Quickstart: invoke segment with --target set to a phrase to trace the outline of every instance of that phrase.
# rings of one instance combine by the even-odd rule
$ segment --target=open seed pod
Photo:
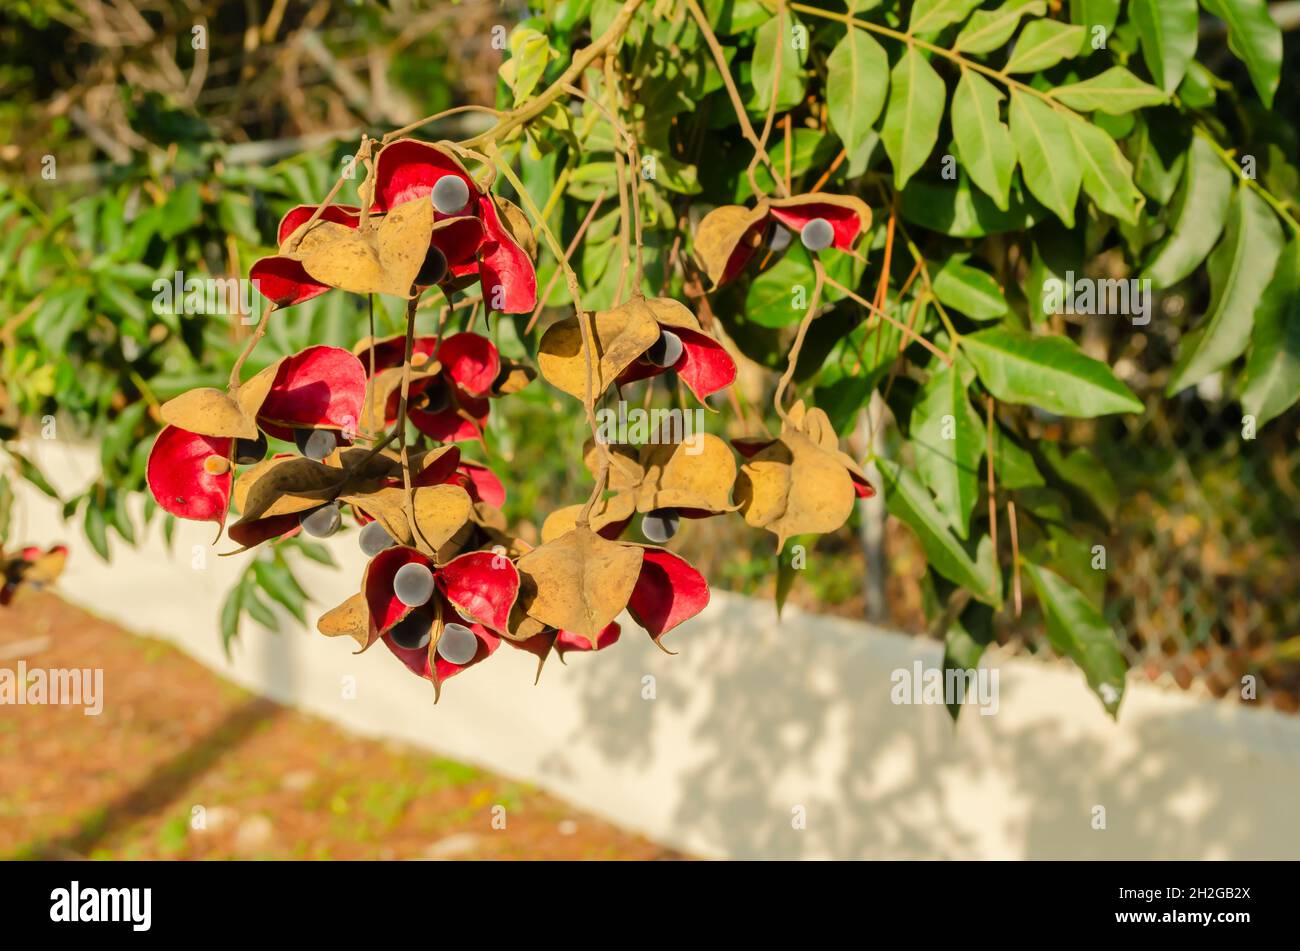
[[[362,583],[362,592],[321,617],[317,628],[327,636],[351,636],[363,650],[381,637],[390,651],[416,674],[432,681],[438,689],[444,680],[482,661],[496,650],[519,591],[519,575],[510,559],[484,552],[469,552],[439,567],[416,549],[399,546],[385,549],[369,561]],[[423,566],[433,581],[424,604],[408,605],[397,594],[398,571],[411,564]],[[470,630],[478,644],[470,656],[457,659],[439,651],[439,641],[451,623]],[[427,623],[428,643],[410,642],[409,627],[422,627]]]
[[[452,145],[401,138],[383,147],[376,158],[375,209],[389,211],[416,202],[433,208],[435,218],[441,220],[446,214],[474,217],[482,232],[472,257],[448,256],[450,289],[461,289],[477,278],[482,286],[482,297],[488,309],[507,313],[527,313],[535,307],[537,290],[535,268],[536,238],[523,213],[509,201],[486,192],[467,171]],[[440,181],[449,176],[461,179],[465,187],[461,194],[468,196],[464,207],[450,212],[439,211],[431,204]]]
[[[626,446],[611,446],[611,463],[608,484],[612,494],[596,503],[589,516],[590,528],[607,538],[617,538],[631,521],[634,513],[675,512],[686,518],[703,518],[735,510],[729,499],[736,476],[735,460],[725,442],[712,434],[700,433],[687,442],[672,444],[646,444],[635,450]],[[543,525],[541,534],[544,542],[558,537],[575,527],[584,504],[578,504],[559,509],[549,515]],[[589,439],[584,448],[584,462],[595,478],[601,462],[599,451]]]
[[[501,371],[500,355],[490,340],[478,334],[458,333],[440,340],[434,336],[417,337],[413,340],[411,381],[409,392],[408,416],[417,429],[439,442],[480,439],[489,414],[489,404],[487,399]],[[353,351],[367,369],[373,357],[375,372],[371,392],[365,407],[368,427],[374,432],[395,423],[399,411],[405,347],[404,334],[377,340],[363,339]]]
[[[588,528],[578,528],[523,555],[518,562],[521,585],[518,605],[531,621],[584,638],[593,648],[598,647],[601,635],[625,607],[657,643],[664,634],[701,610],[708,603],[708,583],[682,558],[662,548],[607,541]],[[513,624],[515,632],[528,632],[526,625]]]
[[[317,280],[308,274],[301,261],[284,254],[278,253],[254,263],[250,269],[250,279],[255,289],[282,309],[316,297],[330,290],[330,285]],[[300,205],[287,212],[280,222],[277,240],[283,250],[293,232],[307,222],[316,211],[316,206]],[[322,209],[319,219],[355,229],[359,223],[359,209],[351,206],[329,205]]]
[[[160,433],[150,454],[145,478],[161,508],[178,517],[223,523],[231,496],[236,439],[258,441],[263,431],[279,438],[292,439],[296,429],[325,429],[338,432],[344,440],[352,438],[366,389],[364,374],[355,357],[338,347],[314,346],[279,360],[229,392],[209,387],[185,392],[162,406],[161,415],[168,424]]]
[[[730,281],[743,272],[766,240],[774,222],[799,235],[810,222],[820,219],[830,226],[829,246],[842,251],[851,250],[870,226],[872,218],[869,206],[856,196],[831,194],[817,192],[777,199],[763,199],[752,210],[741,206],[721,206],[711,211],[699,224],[694,241],[696,255],[715,288]]]
[[[599,397],[611,383],[625,384],[673,369],[700,401],[735,381],[736,365],[721,345],[702,329],[692,311],[673,299],[634,297],[618,307],[595,314],[595,340],[599,361],[593,361],[593,397]],[[576,316],[559,322],[548,328],[539,345],[538,364],[544,379],[578,399],[586,399],[587,363],[583,347],[583,329]],[[666,357],[654,357],[660,351],[670,354]]]
[[[869,497],[875,493],[855,461],[839,449],[836,434],[824,412],[815,408],[806,410],[800,401],[791,411],[777,440],[733,443],[748,459],[736,482],[735,498],[748,524],[777,534],[779,549],[793,534],[834,532],[847,521],[857,497]]]
[[[24,591],[39,591],[56,582],[66,566],[68,551],[66,545],[55,545],[44,551],[35,546],[29,546],[13,557],[0,557],[0,605],[8,605]]]

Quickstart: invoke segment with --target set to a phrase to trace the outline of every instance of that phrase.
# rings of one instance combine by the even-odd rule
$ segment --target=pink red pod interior
[[[348,440],[355,431],[365,398],[366,372],[356,356],[342,348],[319,345],[307,348],[282,360],[274,381],[258,413],[258,422],[268,434],[283,439],[292,439],[295,428],[326,428],[339,431]]]
[[[682,622],[700,613],[709,601],[709,590],[704,576],[683,559],[663,549],[645,547],[641,570],[628,605],[629,614],[656,640]]]
[[[228,461],[232,454],[232,438],[198,435],[168,424],[159,432],[147,462],[146,481],[160,507],[172,515],[190,520],[224,522],[229,505],[233,484],[233,466],[220,474],[212,474],[205,467],[207,460],[214,456]]]
[[[675,370],[682,381],[700,401],[732,384],[736,379],[737,369],[735,362],[722,346],[706,334],[677,326],[661,326],[661,329],[670,331],[681,339],[683,347],[681,357],[670,367],[661,367],[642,361],[633,362],[616,380],[621,385],[658,375],[669,369]]]

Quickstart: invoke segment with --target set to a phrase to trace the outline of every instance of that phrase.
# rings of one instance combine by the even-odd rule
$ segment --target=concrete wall
[[[665,639],[680,655],[667,657],[630,623],[621,642],[598,655],[551,661],[534,688],[535,659],[504,647],[489,661],[447,683],[436,708],[430,685],[410,675],[381,645],[357,657],[347,645],[289,625],[276,634],[246,623],[232,663],[221,652],[217,628],[220,603],[249,556],[215,558],[211,525],[181,524],[169,553],[156,527],[137,551],[116,543],[111,567],[98,560],[76,530],[61,528],[54,503],[30,491],[22,493],[24,540],[72,542],[75,551],[61,586],[64,595],[138,632],[170,641],[226,677],[363,734],[400,739],[540,785],[592,812],[694,855],[741,858],[1294,858],[1300,855],[1300,822],[1294,807],[1300,783],[1300,718],[1202,700],[1132,681],[1117,724],[1109,720],[1072,667],[990,653],[1000,676],[999,710],[989,717],[967,708],[955,730],[942,706],[895,705],[890,698],[894,670],[940,663],[938,646],[854,623],[790,611],[778,626],[771,605],[716,591],[707,612]],[[342,571],[312,567],[301,575],[322,612],[357,589],[363,562],[352,534],[331,541]],[[95,475],[94,453],[53,442],[33,445],[30,452],[65,487]],[[1106,809],[1106,830],[1092,829],[1095,806]],[[342,699],[345,677],[355,677],[357,698]],[[643,699],[645,677],[654,677],[655,699]],[[206,568],[192,568],[194,551],[206,553]]]

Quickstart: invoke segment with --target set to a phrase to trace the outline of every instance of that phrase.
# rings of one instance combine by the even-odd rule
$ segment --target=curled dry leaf
[[[592,360],[591,397],[597,398],[639,357],[659,339],[660,330],[654,313],[642,299],[634,299],[611,310],[594,313],[595,350],[601,357]],[[543,377],[554,386],[581,400],[587,397],[587,363],[584,357],[584,332],[576,316],[554,323],[543,336],[538,348],[538,367]],[[585,321],[592,320],[593,314],[581,317]]]
[[[621,492],[597,501],[588,516],[590,529],[606,539],[615,539],[620,536],[632,519],[636,509],[632,492]],[[555,510],[547,516],[541,529],[542,543],[550,542],[574,530],[584,505],[580,503]]]
[[[371,626],[369,611],[364,593],[358,593],[324,614],[318,619],[317,626],[320,633],[328,637],[346,636],[352,638],[362,650],[370,646],[377,633]]]
[[[693,312],[678,301],[668,298],[633,298],[648,308],[662,333],[666,331],[676,335],[682,344],[681,356],[670,366],[661,366],[644,358],[644,352],[618,376],[617,383],[624,384],[659,375],[671,368],[699,401],[733,383],[737,373],[736,364],[720,343],[702,328]]]
[[[317,280],[332,287],[359,294],[378,293],[408,298],[429,247],[434,223],[434,209],[429,201],[409,201],[392,209],[387,215],[373,217],[355,228],[329,221],[319,220],[294,232],[287,243],[295,249],[287,255],[301,262],[307,273]]]
[[[839,450],[834,431],[824,413],[819,408],[806,411],[800,402],[785,421],[780,438],[764,444],[746,444],[737,447],[749,457],[736,482],[736,501],[748,524],[776,533],[780,548],[790,536],[806,533],[828,533],[841,527],[851,514],[855,498],[875,494],[852,458]]]
[[[297,531],[299,515],[335,499],[343,485],[342,473],[334,467],[299,456],[283,455],[262,462],[243,472],[235,482],[234,499],[242,517],[227,530],[230,538],[246,549],[268,540]]]
[[[736,465],[730,449],[723,440],[713,434],[699,433],[691,441],[672,445],[648,445],[643,448],[641,462],[644,475],[636,490],[636,509],[642,513],[664,508],[671,508],[709,514],[716,514],[733,510],[730,497],[736,477]]]
[[[24,590],[39,591],[56,582],[66,566],[68,551],[67,546],[59,544],[42,551],[38,546],[27,546],[15,557],[0,557],[0,606],[9,604]]]
[[[518,562],[519,573],[527,580],[526,595],[532,599],[525,605],[526,614],[545,625],[582,635],[595,645],[601,632],[627,605],[640,573],[642,550],[635,546],[623,545],[605,540],[588,528],[580,527],[523,555]]]
[[[605,538],[614,539],[620,536],[636,512],[646,513],[659,509],[673,508],[687,518],[702,518],[734,510],[730,497],[736,477],[735,460],[725,442],[712,434],[702,433],[690,441],[674,444],[647,444],[639,448],[637,459],[631,456],[631,446],[611,446],[608,485],[613,494],[597,502],[589,515],[590,528]],[[542,526],[541,535],[544,542],[557,538],[575,527],[583,506],[579,504],[558,509],[549,515]],[[585,447],[584,461],[594,478],[602,461],[599,451],[589,439]]]
[[[730,281],[746,266],[765,234],[767,211],[763,205],[752,209],[737,205],[724,205],[714,209],[701,220],[694,239],[695,253],[710,280],[715,287]]]

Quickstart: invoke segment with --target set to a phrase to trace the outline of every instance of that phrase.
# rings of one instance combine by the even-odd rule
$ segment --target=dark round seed
[[[294,440],[300,452],[307,458],[319,461],[329,456],[337,446],[337,438],[334,432],[330,430],[304,429],[294,430]]]
[[[440,249],[431,245],[426,253],[423,263],[415,281],[416,285],[427,286],[435,285],[446,276],[448,266],[446,258]]]
[[[420,612],[413,612],[393,627],[388,633],[393,643],[400,648],[411,650],[426,648],[431,638],[432,618]]]
[[[382,524],[376,521],[372,521],[364,526],[360,532],[359,543],[361,549],[369,558],[394,545],[394,541]]]
[[[418,562],[411,562],[401,567],[394,575],[393,588],[395,596],[404,604],[411,607],[418,607],[428,602],[433,595],[434,585],[434,577],[429,568]]]
[[[258,438],[254,440],[237,438],[234,455],[236,464],[245,465],[253,465],[263,460],[268,450],[267,438],[264,433],[259,432]]]
[[[805,247],[813,251],[820,251],[830,246],[834,240],[834,230],[830,223],[824,218],[814,218],[806,223],[801,230],[801,240]]]
[[[785,250],[790,244],[792,239],[792,235],[791,231],[779,223],[775,223],[773,227],[768,240],[768,244],[771,250],[775,252],[779,252]]]
[[[657,544],[664,543],[673,537],[678,529],[680,516],[677,510],[672,508],[655,509],[643,517],[641,527],[642,534],[650,541]]]
[[[478,650],[479,642],[471,629],[459,623],[453,622],[445,625],[436,647],[438,655],[450,663],[463,666],[473,660]]]
[[[336,502],[328,504],[304,513],[299,516],[300,525],[305,533],[315,538],[326,538],[337,532],[341,525],[341,513]]]
[[[411,408],[427,413],[437,413],[447,409],[450,404],[450,399],[445,385],[439,382],[434,382],[412,397]]]
[[[644,353],[644,359],[657,366],[664,367],[673,366],[680,358],[683,351],[681,338],[670,330],[661,329],[660,338]]]
[[[460,176],[455,174],[445,174],[435,184],[431,193],[431,200],[434,207],[439,213],[449,215],[455,214],[463,210],[468,202],[470,195],[468,186]]]

